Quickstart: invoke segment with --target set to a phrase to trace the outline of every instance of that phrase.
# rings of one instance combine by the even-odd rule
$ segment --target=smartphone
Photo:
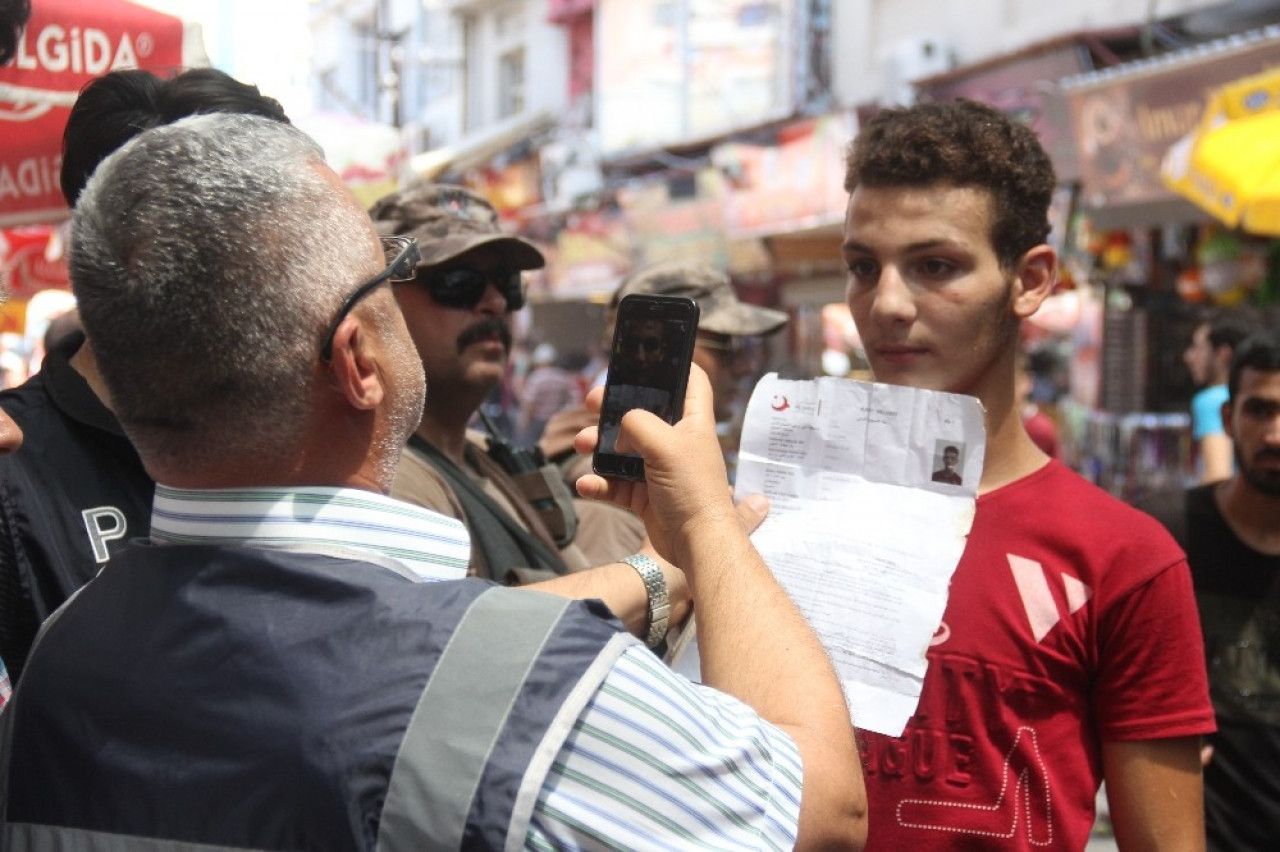
[[[600,419],[598,444],[593,459],[593,470],[604,477],[640,481],[644,479],[644,460],[637,454],[617,452],[616,443],[622,418],[630,409],[643,408],[672,424],[681,417],[699,316],[698,303],[687,297],[639,294],[623,297],[619,305]]]

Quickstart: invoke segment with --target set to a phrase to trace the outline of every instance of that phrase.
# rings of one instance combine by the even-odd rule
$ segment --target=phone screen
[[[622,418],[630,409],[643,408],[671,423],[682,416],[685,392],[696,334],[699,311],[696,302],[686,297],[680,297],[636,294],[624,297],[619,306],[599,427],[599,439],[593,462],[594,472],[607,477],[635,480],[644,479],[643,459],[637,454],[617,452],[616,444]]]

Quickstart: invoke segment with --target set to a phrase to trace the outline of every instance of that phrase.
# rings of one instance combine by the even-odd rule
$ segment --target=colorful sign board
[[[1177,197],[1161,183],[1160,166],[1169,148],[1197,126],[1211,91],[1236,79],[1280,65],[1280,37],[1237,43],[1229,42],[1218,48],[1199,51],[1182,59],[1144,62],[1132,69],[1091,75],[1083,82],[1067,81],[1064,85],[1071,112],[1080,163],[1083,187],[1082,202],[1088,208],[1167,201]]]
[[[67,215],[59,183],[61,138],[69,112],[81,88],[92,79],[115,69],[139,67],[159,71],[178,69],[183,64],[184,26],[179,19],[124,0],[41,0],[32,4],[33,13],[13,59],[0,69],[0,135],[5,141],[0,150],[0,226],[54,221]]]
[[[791,114],[791,32],[794,0],[766,0],[762,2],[674,3],[663,0],[599,0],[595,24],[598,44],[609,46],[597,52],[596,81],[597,100],[596,121],[601,150],[606,156],[712,137]]]
[[[719,146],[712,152],[712,160],[729,178],[724,203],[724,227],[731,238],[738,239],[798,231],[840,223],[844,218],[848,196],[843,186],[845,151],[855,132],[852,116],[844,115],[802,121],[788,126],[779,132],[778,144],[767,146],[732,143]]]

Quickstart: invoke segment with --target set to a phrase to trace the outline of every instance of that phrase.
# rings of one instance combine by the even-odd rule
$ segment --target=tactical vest
[[[634,642],[599,602],[582,602],[470,580],[418,584],[363,558],[240,547],[136,544],[129,547],[45,625],[9,709],[0,716],[0,818],[6,850],[284,850],[521,849],[545,777],[578,716],[622,651]]]

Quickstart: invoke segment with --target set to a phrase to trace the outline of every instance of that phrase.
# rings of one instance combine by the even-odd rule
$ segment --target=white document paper
[[[764,493],[772,502],[768,517],[751,538],[778,579],[809,620],[831,656],[858,727],[893,736],[900,735],[917,706],[926,669],[926,650],[943,617],[949,585],[972,524],[985,447],[984,412],[975,397],[833,378],[802,381],[783,380],[771,373],[757,385],[748,406],[739,454],[736,494]]]

